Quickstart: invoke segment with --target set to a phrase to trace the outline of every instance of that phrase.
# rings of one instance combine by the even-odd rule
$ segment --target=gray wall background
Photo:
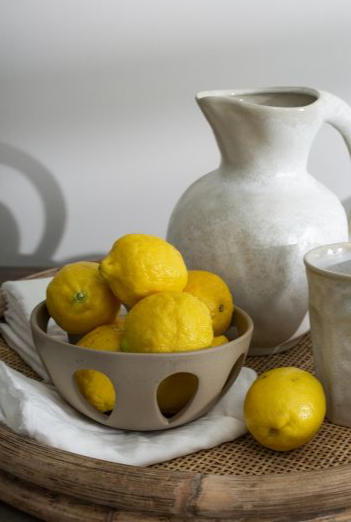
[[[347,0],[190,0],[59,0],[0,0],[0,265],[48,265],[104,254],[119,235],[136,231],[165,236],[169,216],[177,200],[190,183],[217,166],[219,155],[209,127],[194,101],[194,95],[201,90],[288,85],[304,85],[330,91],[351,103],[351,3]],[[309,164],[310,171],[338,195],[348,208],[351,194],[351,168],[344,143],[335,131],[324,125],[312,149]]]

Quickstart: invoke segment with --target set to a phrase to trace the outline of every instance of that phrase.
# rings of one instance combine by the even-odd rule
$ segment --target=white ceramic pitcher
[[[307,251],[319,245],[348,241],[347,215],[337,197],[308,173],[306,167],[310,148],[316,134],[323,123],[328,122],[340,131],[351,153],[351,109],[344,101],[329,93],[308,88],[291,87],[276,87],[259,90],[200,92],[196,99],[213,130],[222,156],[221,167],[197,180],[183,195],[173,211],[168,228],[167,239],[181,251],[189,268],[208,270],[220,275],[230,286],[235,302],[252,316],[255,326],[250,354],[267,354],[285,350],[294,345],[309,328],[307,313],[308,306],[307,287],[303,258]]]

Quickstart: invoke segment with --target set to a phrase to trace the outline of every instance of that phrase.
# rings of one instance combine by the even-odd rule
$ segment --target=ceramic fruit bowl
[[[98,351],[81,347],[59,340],[48,335],[46,330],[50,317],[44,300],[33,311],[31,317],[31,326],[35,345],[56,388],[64,399],[83,414],[104,425],[121,429],[136,430],[162,430],[182,425],[203,415],[216,403],[235,381],[242,367],[248,351],[253,330],[253,322],[246,312],[237,307],[233,315],[233,324],[237,333],[235,338],[226,344],[211,348],[193,351],[172,353],[133,353]],[[74,376],[78,369],[91,369],[102,372],[111,380],[116,392],[116,400],[114,409],[106,414],[98,411],[86,401],[80,392]],[[157,390],[160,383],[171,375],[185,372],[197,376],[197,387],[192,396],[184,407],[169,419],[161,413],[157,400]]]

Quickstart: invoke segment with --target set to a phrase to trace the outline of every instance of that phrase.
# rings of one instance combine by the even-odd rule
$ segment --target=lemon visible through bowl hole
[[[83,261],[66,265],[59,270],[47,287],[46,298],[46,302],[48,310],[51,316],[61,328],[71,334],[85,334],[101,324],[109,323],[113,321],[120,307],[120,302],[114,295],[106,282],[101,276],[99,272],[99,264],[94,262],[87,262]]]
[[[299,447],[307,443],[315,436],[323,421],[326,411],[326,401],[324,391],[320,382],[310,373],[295,367],[282,367],[266,371],[256,379],[247,393],[244,404],[244,414],[247,427],[249,431],[258,442],[271,449],[279,451],[288,451]]]
[[[211,317],[208,309],[200,300],[188,293],[178,292],[160,292],[145,298],[137,303],[127,315],[125,322],[121,345],[122,350],[128,352],[160,352],[167,353],[203,349],[211,346],[213,339],[213,334]]]
[[[170,291],[182,291],[187,282],[188,276],[184,261],[179,251],[169,243],[156,236],[145,234],[127,234],[116,241],[108,255],[102,261],[100,265],[100,272],[110,286],[115,295],[129,308],[133,307],[139,300],[157,292]]]
[[[84,397],[93,407],[102,412],[107,412],[113,409],[115,404],[116,396],[114,387],[109,378],[101,372],[91,369],[82,369],[76,371],[75,378],[80,391]],[[98,327],[84,336],[76,345],[100,351],[120,351],[120,341],[122,330],[118,324],[111,324]]]
[[[183,291],[188,292],[195,296],[203,302],[208,307],[211,314],[214,333],[215,336],[218,336],[227,330],[231,322],[234,307],[233,300],[229,287],[218,275],[207,271],[199,270],[190,270],[188,273],[188,282]]]
[[[172,416],[179,412],[189,401],[196,391],[198,384],[198,379],[195,375],[185,372],[181,372],[168,377],[160,383],[157,392],[157,402],[162,413],[167,416]]]

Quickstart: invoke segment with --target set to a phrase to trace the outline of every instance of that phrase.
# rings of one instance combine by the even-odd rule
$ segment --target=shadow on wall
[[[58,184],[49,170],[35,158],[29,154],[9,144],[0,143],[0,164],[10,167],[22,173],[34,187],[38,193],[43,203],[45,219],[45,227],[43,235],[37,249],[31,254],[23,254],[19,253],[20,243],[20,229],[10,209],[0,202],[0,266],[54,266],[53,256],[64,234],[67,214],[65,200]],[[87,259],[98,259],[102,255],[98,253],[93,253],[84,257]],[[76,258],[67,258],[58,264],[64,264],[78,260]]]

